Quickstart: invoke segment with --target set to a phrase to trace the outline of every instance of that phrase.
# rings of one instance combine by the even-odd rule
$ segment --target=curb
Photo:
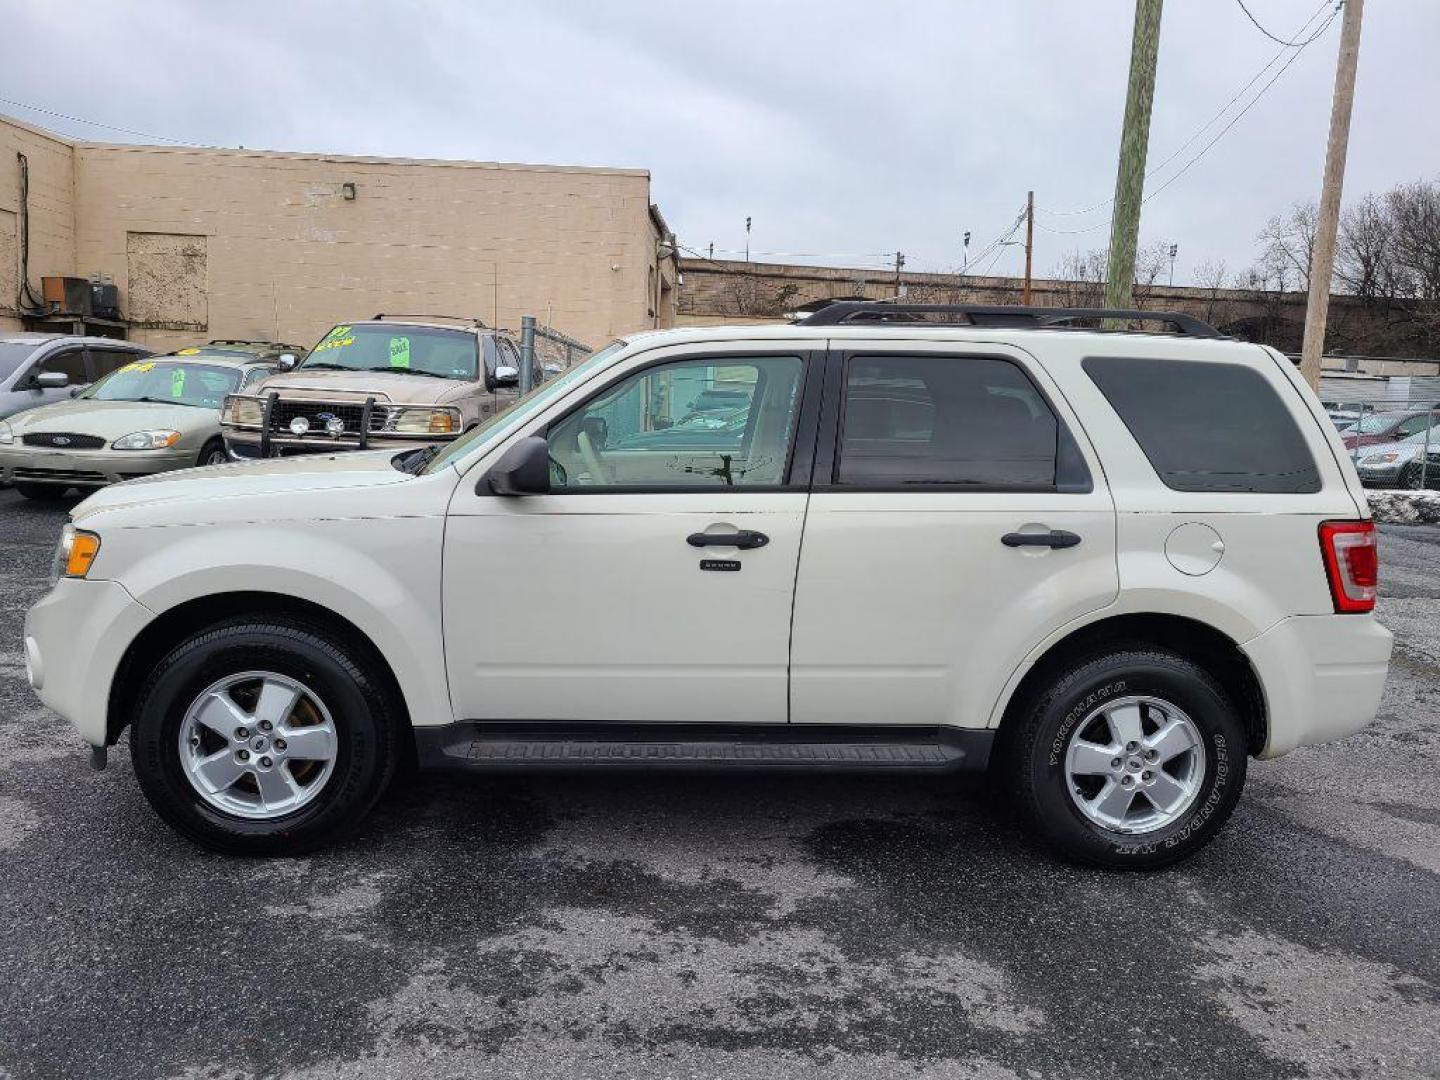
[[[1373,518],[1378,523],[1401,524],[1440,524],[1440,492],[1420,491],[1368,491],[1367,495]]]

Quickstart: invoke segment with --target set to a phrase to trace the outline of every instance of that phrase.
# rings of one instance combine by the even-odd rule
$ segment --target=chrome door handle
[[[1046,533],[1026,533],[1014,532],[1005,534],[1001,539],[1002,544],[1008,547],[1035,546],[1044,546],[1052,548],[1066,548],[1076,546],[1082,541],[1078,534],[1065,530],[1052,530]]]

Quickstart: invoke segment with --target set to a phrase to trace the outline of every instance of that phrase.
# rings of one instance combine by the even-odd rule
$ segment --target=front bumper
[[[432,434],[405,436],[386,434],[371,434],[363,447],[355,436],[333,438],[322,434],[300,437],[275,434],[269,440],[269,456],[287,456],[369,450],[392,450],[397,452],[455,439],[457,435]],[[228,456],[233,461],[249,461],[262,457],[261,439],[259,430],[226,428],[223,433]]]
[[[106,449],[77,451],[8,446],[0,449],[0,480],[9,483],[30,483],[63,486],[98,486],[196,465],[196,456],[191,450],[177,451],[173,449],[127,451]]]
[[[101,580],[62,579],[26,614],[24,636],[27,674],[42,703],[72,724],[89,745],[98,747],[106,745],[108,709],[112,683],[126,648],[156,616],[118,583]]]
[[[1402,470],[1407,463],[1403,461],[1381,465],[1365,466],[1357,463],[1356,468],[1357,473],[1362,483],[1367,486],[1393,486],[1398,484]]]
[[[1269,736],[1259,758],[1274,758],[1300,747],[1344,738],[1372,722],[1378,712],[1394,636],[1370,615],[1291,616],[1242,646],[1259,678],[1266,701]]]

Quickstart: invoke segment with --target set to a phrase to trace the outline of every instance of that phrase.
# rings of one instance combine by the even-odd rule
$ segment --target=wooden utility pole
[[[896,298],[903,296],[902,272],[905,262],[905,258],[902,252],[898,251],[895,254],[895,282]]]
[[[1118,165],[1109,253],[1105,306],[1122,309],[1131,307],[1141,205],[1144,185],[1149,129],[1155,82],[1162,7],[1162,0],[1136,0],[1131,59]]]
[[[1024,283],[1021,303],[1025,306],[1029,306],[1032,301],[1032,271],[1033,249],[1034,209],[1034,190],[1027,192],[1025,256]]]
[[[1332,110],[1315,239],[1311,260],[1309,292],[1302,348],[1301,373],[1312,388],[1318,390],[1320,378],[1333,269],[1356,75],[1364,0],[1344,0],[1345,4],[1332,105]]]

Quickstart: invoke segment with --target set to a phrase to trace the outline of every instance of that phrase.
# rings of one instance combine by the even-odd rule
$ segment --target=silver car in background
[[[136,343],[101,337],[10,332],[0,334],[0,419],[28,409],[67,399],[77,390],[115,371],[132,361],[152,355],[152,350]]]

